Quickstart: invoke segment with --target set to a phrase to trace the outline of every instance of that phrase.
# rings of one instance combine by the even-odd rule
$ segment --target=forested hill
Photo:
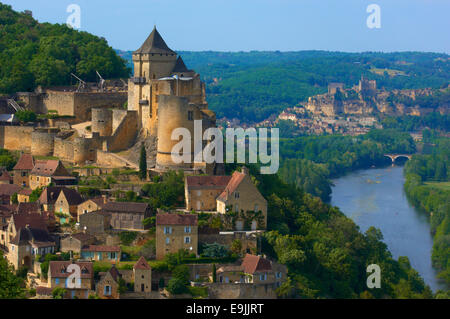
[[[19,91],[27,91],[32,90],[37,86],[66,85],[71,83],[70,73],[73,72],[86,81],[96,81],[96,70],[105,78],[128,77],[129,73],[125,63],[108,44],[106,40],[85,32],[80,32],[63,25],[37,22],[31,16],[24,13],[15,12],[11,7],[0,3],[0,94],[9,94]]]
[[[362,74],[371,79],[376,79],[379,88],[394,89],[423,88],[428,87],[438,88],[449,85],[450,79],[450,56],[445,54],[412,52],[386,53],[350,53],[321,51],[273,52],[191,52],[179,51],[188,67],[196,70],[207,84],[207,98],[211,108],[217,113],[218,117],[236,118],[246,122],[258,122],[274,115],[278,115],[284,108],[293,106],[313,95],[326,92],[329,82],[343,82],[348,87],[357,84]],[[131,52],[118,51],[120,55],[131,62]]]

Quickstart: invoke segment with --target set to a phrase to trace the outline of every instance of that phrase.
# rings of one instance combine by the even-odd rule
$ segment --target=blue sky
[[[175,50],[186,50],[201,51],[205,50],[226,51],[277,50],[283,51],[311,49],[354,52],[367,51],[422,51],[450,53],[450,0],[247,0],[49,0],[0,0],[0,2],[12,5],[15,10],[21,11],[28,9],[33,11],[33,16],[41,22],[65,23],[69,15],[66,11],[69,4],[78,4],[81,9],[81,29],[106,38],[112,47],[131,51],[137,49],[147,37],[155,24],[170,47]],[[369,4],[378,4],[381,9],[381,29],[369,29],[365,23],[369,14],[365,10]]]

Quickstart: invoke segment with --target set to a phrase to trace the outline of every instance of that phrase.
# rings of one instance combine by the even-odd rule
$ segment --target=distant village
[[[255,125],[261,127],[278,127],[281,121],[288,121],[294,124],[297,133],[312,135],[333,134],[338,134],[354,136],[366,134],[373,128],[381,129],[380,115],[399,115],[422,116],[435,111],[444,114],[448,114],[449,110],[447,106],[442,106],[437,109],[422,106],[414,102],[418,96],[429,96],[433,94],[432,89],[399,90],[387,91],[383,89],[377,89],[377,84],[375,80],[369,80],[362,77],[358,84],[350,88],[345,88],[344,83],[329,83],[327,93],[313,96],[295,106],[287,108],[276,117],[271,117]],[[228,127],[247,126],[237,120],[221,119],[222,125]]]
[[[53,298],[56,290],[63,291],[63,298],[148,299],[177,298],[166,287],[172,276],[171,269],[166,268],[168,258],[180,258],[189,270],[189,285],[200,291],[203,298],[276,298],[276,291],[287,278],[287,268],[261,254],[261,235],[267,228],[267,201],[257,189],[246,167],[225,176],[223,165],[203,163],[173,163],[170,153],[175,142],[169,137],[173,128],[184,127],[193,131],[193,120],[202,120],[204,130],[215,125],[215,113],[209,110],[205,97],[205,88],[198,74],[187,68],[181,57],[169,48],[155,28],[141,47],[133,55],[135,76],[128,80],[87,83],[80,78],[77,87],[38,88],[35,92],[19,92],[10,98],[0,101],[0,147],[18,155],[18,161],[12,169],[0,168],[0,247],[4,256],[17,272],[26,271],[27,288],[36,292],[31,298]],[[164,182],[165,174],[171,171],[182,171],[184,175],[184,206],[171,209],[156,208],[147,202],[142,189],[144,185]],[[139,149],[146,148],[148,169],[143,180],[138,177]],[[30,111],[39,115],[34,123],[18,123],[16,113]],[[73,289],[71,265],[78,265],[81,273]],[[145,199],[141,201],[126,200],[124,193]],[[85,190],[96,189],[93,193]]]

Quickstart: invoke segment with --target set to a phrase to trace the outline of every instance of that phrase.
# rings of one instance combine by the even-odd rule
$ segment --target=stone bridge
[[[384,156],[390,158],[393,164],[394,164],[397,159],[403,157],[403,158],[407,158],[408,160],[411,159],[412,155],[413,154],[384,154]]]

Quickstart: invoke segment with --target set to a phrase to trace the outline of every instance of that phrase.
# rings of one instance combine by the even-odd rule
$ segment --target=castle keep
[[[18,93],[15,98],[23,105],[39,114],[58,114],[58,120],[48,120],[48,125],[36,127],[0,127],[0,147],[15,150],[25,151],[37,156],[54,156],[77,165],[96,163],[103,166],[114,167],[131,166],[137,169],[137,159],[124,158],[115,153],[133,148],[130,153],[134,153],[138,146],[145,142],[149,156],[150,168],[160,171],[171,169],[183,169],[187,171],[210,171],[210,167],[203,163],[193,163],[193,141],[191,141],[192,149],[183,151],[188,152],[192,161],[188,163],[177,164],[172,161],[172,147],[179,142],[171,139],[173,130],[177,128],[187,128],[194,137],[194,121],[201,120],[203,132],[207,129],[216,125],[215,113],[208,109],[205,93],[205,85],[196,72],[187,68],[182,58],[169,48],[155,27],[141,47],[133,53],[134,73],[128,82],[122,81],[106,81],[106,85],[90,85],[81,80],[77,90],[73,87],[39,88],[34,93]]]

